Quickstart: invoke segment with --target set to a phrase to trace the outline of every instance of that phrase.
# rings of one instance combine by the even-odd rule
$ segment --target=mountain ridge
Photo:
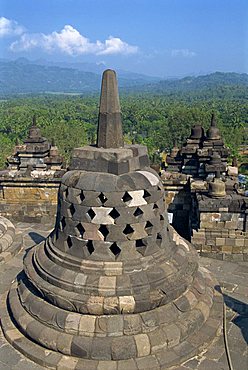
[[[67,93],[86,94],[99,92],[102,72],[96,73],[79,69],[54,65],[36,64],[24,58],[20,58],[15,61],[8,61],[0,58],[0,96],[19,94],[52,93]],[[189,76],[177,79],[160,79],[131,72],[123,71],[120,74],[117,70],[120,90],[124,92],[163,94],[192,92],[196,93],[201,90],[211,91],[233,87],[235,89],[238,85],[244,89],[248,88],[248,74],[244,73],[228,72],[216,72],[201,76]],[[100,70],[107,67],[101,66]],[[83,62],[80,67],[83,68]]]

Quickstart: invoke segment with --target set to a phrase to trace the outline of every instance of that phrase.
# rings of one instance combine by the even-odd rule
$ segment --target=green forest
[[[248,100],[247,102],[248,87],[240,86],[224,86],[213,93],[209,87],[196,92],[191,91],[162,93],[141,92],[121,94],[121,102],[124,134],[126,143],[136,142],[147,146],[152,160],[158,160],[158,151],[171,148],[176,141],[179,146],[190,133],[191,126],[200,122],[206,130],[209,126],[212,112],[216,115],[217,124],[221,131],[226,144],[231,150],[232,156],[239,156],[238,150],[241,144],[247,144]],[[38,125],[41,129],[43,135],[49,139],[54,139],[62,154],[69,163],[73,148],[95,142],[98,116],[99,95],[82,96],[78,95],[40,95],[21,95],[0,100],[0,142],[1,148],[0,167],[4,168],[6,157],[11,154],[16,143],[22,143],[27,136],[29,128],[32,122],[32,117],[36,115]]]

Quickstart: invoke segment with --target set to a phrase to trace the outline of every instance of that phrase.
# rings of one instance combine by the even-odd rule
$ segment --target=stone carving
[[[210,197],[215,198],[222,198],[226,196],[225,184],[223,180],[220,177],[220,171],[216,171],[215,177],[209,184],[209,190],[208,192]]]
[[[8,170],[16,171],[16,175],[23,175],[31,177],[32,172],[35,177],[42,177],[42,172],[46,171],[46,172],[50,171],[50,175],[55,173],[56,171],[60,171],[63,167],[63,158],[59,155],[58,150],[54,143],[51,145],[46,138],[42,137],[39,127],[36,126],[36,118],[34,115],[32,125],[29,130],[28,138],[24,140],[24,144],[20,145],[16,145],[14,150],[14,154],[7,159],[7,164]],[[37,173],[33,173],[33,171],[36,171]]]
[[[20,251],[22,244],[22,238],[20,234],[16,233],[16,230],[14,226],[11,221],[10,221],[4,217],[0,216],[0,263],[8,261],[11,257]]]
[[[183,145],[181,149],[175,157],[174,150],[167,158],[168,166],[166,170],[176,172],[181,172],[185,174],[190,175],[194,178],[200,178],[205,179],[209,173],[214,173],[218,170],[222,173],[226,173],[227,169],[227,158],[229,154],[229,149],[224,146],[224,142],[221,138],[219,129],[217,127],[214,114],[212,114],[210,127],[207,132],[205,137],[204,130],[200,124],[198,124],[192,127],[190,136]]]
[[[221,296],[214,288],[216,283],[207,270],[200,268],[194,248],[177,234],[168,224],[163,187],[157,174],[150,168],[146,148],[139,145],[123,146],[119,133],[107,139],[106,134],[115,128],[112,118],[104,123],[104,139],[106,148],[101,147],[101,123],[99,119],[98,145],[75,149],[70,171],[63,176],[59,192],[58,208],[55,229],[45,241],[29,251],[24,259],[24,270],[21,278],[13,284],[8,296],[9,313],[3,315],[2,324],[6,338],[18,349],[35,361],[47,366],[63,369],[165,369],[194,355],[208,342],[212,340],[219,326],[221,318]],[[115,74],[109,70],[104,73],[103,80],[112,81],[101,90],[114,101],[118,102]],[[121,131],[120,120],[116,118],[116,124]]]

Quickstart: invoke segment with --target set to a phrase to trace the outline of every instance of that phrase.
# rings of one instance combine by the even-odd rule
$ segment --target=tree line
[[[190,134],[190,129],[194,124],[199,123],[207,130],[209,126],[212,112],[216,114],[216,120],[226,145],[230,148],[233,156],[237,156],[240,145],[246,145],[248,136],[248,101],[239,97],[231,98],[227,97],[203,99],[195,98],[195,94],[189,93],[183,95],[169,94],[165,95],[139,94],[122,95],[121,100],[123,127],[125,142],[129,143],[134,142],[147,145],[150,157],[153,159],[158,151],[171,149],[175,142],[180,146]],[[11,154],[16,143],[22,143],[28,134],[28,130],[32,122],[32,117],[36,114],[37,124],[41,129],[42,134],[50,140],[54,139],[66,161],[69,162],[73,148],[96,142],[96,134],[98,115],[99,95],[87,96],[48,95],[30,96],[24,95],[0,101],[0,143],[1,147],[0,160],[0,168],[4,167],[6,156]]]

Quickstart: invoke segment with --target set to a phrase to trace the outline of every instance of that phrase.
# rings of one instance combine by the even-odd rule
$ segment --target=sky
[[[81,62],[102,63],[109,68],[116,68],[149,75],[163,77],[182,76],[191,74],[205,74],[217,71],[230,72],[248,73],[248,0],[243,0],[0,0],[0,58],[15,59],[22,57],[35,60],[40,58],[56,62],[60,61],[76,63]]]

